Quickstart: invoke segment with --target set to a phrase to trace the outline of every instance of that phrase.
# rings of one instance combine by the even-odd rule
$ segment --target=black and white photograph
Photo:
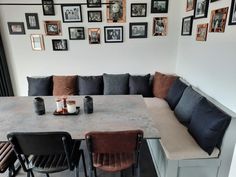
[[[152,0],[151,5],[151,13],[168,13],[168,0]]]
[[[109,3],[107,6],[107,22],[110,23],[125,23],[126,21],[126,0],[107,0],[107,3]]]
[[[87,0],[87,7],[90,8],[96,8],[101,7],[101,0]]]
[[[153,24],[153,36],[165,36],[167,35],[167,31],[168,19],[167,17],[154,17]]]
[[[182,28],[181,35],[183,36],[188,35],[192,35],[192,30],[193,16],[191,16],[183,18],[182,23]]]
[[[22,22],[8,22],[9,33],[11,34],[18,35],[24,35],[25,33],[24,23]]]
[[[53,0],[42,0],[43,15],[44,14],[46,16],[54,16],[55,14],[54,4]]]
[[[123,42],[123,26],[106,26],[105,25],[104,30],[105,43],[119,43]]]
[[[82,16],[81,9],[81,5],[77,4],[73,5],[68,5],[64,4],[66,5],[61,5],[62,14],[63,18],[63,22],[65,23],[76,22],[82,22]]]
[[[101,31],[100,28],[88,28],[89,42],[89,44],[100,44],[101,40],[100,35]]]
[[[131,17],[146,17],[147,13],[147,4],[145,3],[132,3],[131,6]]]
[[[46,35],[50,35],[54,36],[61,35],[61,21],[46,21],[44,22],[45,30]]]
[[[102,11],[88,11],[88,22],[102,22]]]
[[[236,25],[236,0],[232,0],[231,5],[231,7],[229,19],[229,25]]]
[[[84,27],[71,27],[67,28],[69,29],[69,36],[70,40],[84,40],[85,38],[85,34]]]
[[[25,16],[28,30],[29,29],[34,29],[32,30],[36,29],[40,29],[39,25],[38,14],[36,13],[25,13]]]
[[[196,0],[195,5],[194,15],[194,19],[204,18],[207,17],[208,12],[209,0]]]
[[[148,24],[149,23],[143,22],[139,23],[130,23],[129,36],[131,38],[147,38]]]
[[[226,21],[227,21],[228,7],[224,8],[218,9],[212,11],[211,14],[211,16],[209,28],[209,32],[216,32],[223,33],[225,31]]]
[[[68,50],[67,41],[66,39],[54,39],[52,40],[53,50],[56,51],[67,51]]]

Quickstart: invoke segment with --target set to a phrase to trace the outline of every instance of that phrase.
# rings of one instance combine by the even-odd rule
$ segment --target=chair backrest
[[[89,151],[95,153],[111,153],[130,152],[134,152],[139,149],[143,136],[143,131],[141,130],[131,130],[127,131],[107,132],[90,132],[85,135],[86,140]]]

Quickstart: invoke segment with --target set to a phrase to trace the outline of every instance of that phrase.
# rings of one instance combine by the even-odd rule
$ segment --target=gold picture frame
[[[57,36],[62,35],[61,21],[44,21],[44,23],[45,31],[46,35],[51,36]]]
[[[224,7],[226,8],[217,9],[212,11],[211,13],[211,17],[209,29],[209,32],[219,32],[223,33],[225,31],[226,21],[227,21],[228,7]]]
[[[196,42],[197,41],[206,41],[207,39],[208,27],[208,23],[204,24],[201,24],[197,25]]]
[[[39,34],[33,34],[30,36],[32,49],[35,51],[41,51],[45,50],[44,40],[43,35]]]
[[[186,5],[186,12],[194,10],[195,6],[195,0],[187,0]]]
[[[106,2],[108,3],[107,8],[107,22],[110,23],[125,23],[126,21],[126,0],[107,0]]]
[[[88,28],[89,42],[89,44],[100,44],[101,42],[101,37],[100,36],[101,32],[100,28]]]

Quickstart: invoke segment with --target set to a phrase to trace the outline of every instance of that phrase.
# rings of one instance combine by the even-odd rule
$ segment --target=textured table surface
[[[94,109],[94,113],[90,114],[84,114],[83,107],[83,96],[69,96],[68,99],[76,100],[77,106],[80,106],[80,111],[79,115],[73,116],[58,116],[52,115],[56,108],[56,97],[48,96],[50,97],[43,97],[46,109],[46,114],[39,116],[34,112],[34,107],[33,103],[34,97],[0,97],[0,140],[6,140],[7,133],[12,132],[35,132],[58,131],[68,131],[74,139],[84,139],[85,134],[90,131],[118,131],[125,130],[140,129],[144,131],[144,138],[160,138],[159,132],[154,126],[148,112],[142,96],[134,96],[130,95],[124,96],[93,96]]]

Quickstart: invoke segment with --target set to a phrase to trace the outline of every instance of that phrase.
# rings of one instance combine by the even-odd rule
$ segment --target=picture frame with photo
[[[65,5],[61,5],[61,8],[63,20],[64,23],[82,22],[82,18],[81,5],[79,4],[63,4]]]
[[[45,31],[46,35],[51,36],[57,36],[62,35],[61,21],[44,21],[44,23]]]
[[[209,0],[196,0],[195,3],[194,15],[194,19],[206,18],[208,14],[209,2]]]
[[[101,39],[100,35],[101,31],[100,28],[88,28],[89,43],[90,44],[100,44],[101,43]]]
[[[210,2],[212,3],[213,2],[220,1],[218,0],[211,0]]]
[[[87,7],[90,8],[97,8],[101,7],[101,0],[87,0]]]
[[[131,17],[146,17],[147,15],[147,3],[131,3]]]
[[[9,32],[11,35],[23,35],[25,34],[25,30],[24,23],[22,22],[8,22],[8,26]]]
[[[42,0],[42,4],[43,12],[44,16],[54,16],[55,14],[54,4],[53,0]]]
[[[102,11],[89,11],[87,12],[88,14],[88,22],[102,22]]]
[[[67,51],[68,50],[68,46],[67,41],[66,39],[52,39],[52,44],[54,52],[55,51]]]
[[[195,5],[195,1],[197,0],[187,0],[186,5],[186,12],[194,10]]]
[[[151,13],[168,13],[168,8],[169,0],[152,0],[151,3]]]
[[[84,27],[70,27],[68,28],[69,32],[69,39],[72,40],[85,40],[85,32]]]
[[[148,28],[148,23],[146,22],[139,22],[135,23],[130,23],[129,26],[129,38],[147,38]]]
[[[44,39],[43,40],[43,35],[39,34],[33,34],[30,36],[32,49],[35,51],[41,51],[45,50]]]
[[[104,29],[104,35],[105,43],[122,43],[123,41],[123,26],[105,26]]]
[[[196,42],[197,41],[206,41],[207,39],[208,27],[208,23],[204,24],[201,24],[197,25]]]
[[[211,15],[209,28],[209,32],[218,32],[223,33],[225,31],[226,21],[227,21],[228,7],[223,8],[214,10],[211,11]]]
[[[153,20],[153,36],[167,36],[168,22],[168,18],[166,17],[154,17]]]
[[[189,17],[184,17],[182,20],[182,26],[181,35],[184,36],[191,36],[192,34],[192,28],[193,20],[193,16],[187,16]]]
[[[108,4],[107,7],[107,22],[110,23],[125,23],[126,21],[126,0],[107,0],[106,3]]]
[[[25,15],[27,27],[29,29],[35,30],[40,29],[39,24],[38,14],[36,13],[25,13]]]
[[[236,0],[232,0],[231,5],[230,13],[228,25],[236,25]]]

